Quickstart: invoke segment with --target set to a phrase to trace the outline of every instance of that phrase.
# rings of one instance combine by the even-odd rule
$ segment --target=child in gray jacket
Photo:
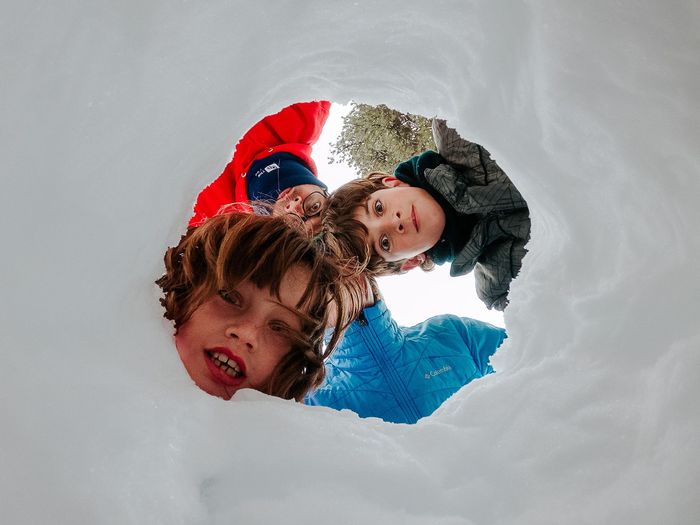
[[[368,269],[374,276],[405,272],[417,266],[427,270],[436,264],[451,262],[450,272],[453,277],[475,271],[477,294],[487,307],[502,310],[507,306],[510,283],[520,270],[530,232],[530,222],[527,204],[512,182],[491,157],[485,148],[462,138],[442,120],[433,120],[433,133],[438,151],[427,151],[398,165],[393,176],[377,171],[343,185],[331,195],[324,216],[324,226],[345,243],[349,252],[366,261]]]

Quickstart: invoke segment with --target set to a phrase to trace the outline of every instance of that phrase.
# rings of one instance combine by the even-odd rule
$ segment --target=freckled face
[[[354,217],[364,224],[369,232],[369,240],[376,253],[386,261],[391,262],[410,258],[425,252],[437,244],[445,228],[445,214],[438,202],[424,189],[408,185],[392,177],[386,177],[384,184],[390,186],[372,193],[365,205],[357,210]]]
[[[249,281],[243,281],[234,288],[208,298],[179,329],[175,337],[176,346],[182,362],[195,384],[210,395],[230,399],[237,390],[244,388],[265,390],[275,368],[281,360],[292,348],[288,335],[290,330],[297,331],[301,330],[300,318],[284,306],[294,309],[302,297],[310,278],[309,270],[301,267],[294,267],[284,277],[281,281],[279,302],[270,292],[269,288],[259,288]]]

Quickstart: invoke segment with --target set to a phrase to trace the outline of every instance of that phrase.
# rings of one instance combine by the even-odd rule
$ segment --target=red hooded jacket
[[[217,214],[225,205],[236,202],[247,203],[249,199],[246,185],[245,176],[251,164],[257,160],[281,152],[290,153],[300,158],[317,176],[317,168],[311,156],[312,146],[318,139],[328,117],[331,103],[327,100],[292,104],[273,115],[266,116],[247,131],[237,144],[232,159],[218,178],[200,192],[194,207],[194,213],[187,226],[198,226],[206,219]]]

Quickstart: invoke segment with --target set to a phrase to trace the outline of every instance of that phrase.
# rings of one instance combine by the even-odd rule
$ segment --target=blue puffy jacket
[[[413,327],[399,327],[393,320],[384,302],[380,300],[374,306],[365,308],[361,317],[350,326],[340,344],[326,363],[327,376],[323,384],[305,399],[306,404],[325,406],[337,409],[348,408],[363,417],[376,417],[394,423],[415,423],[418,419],[430,415],[449,397],[464,385],[494,371],[487,361],[506,337],[505,330],[483,322],[453,315],[442,315],[431,318]]]

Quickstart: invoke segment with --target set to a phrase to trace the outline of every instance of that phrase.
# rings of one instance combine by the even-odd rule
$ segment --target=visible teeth
[[[217,352],[210,354],[215,364],[223,371],[229,375],[233,377],[238,377],[242,375],[242,373],[238,365],[234,360],[229,358],[223,354]]]

